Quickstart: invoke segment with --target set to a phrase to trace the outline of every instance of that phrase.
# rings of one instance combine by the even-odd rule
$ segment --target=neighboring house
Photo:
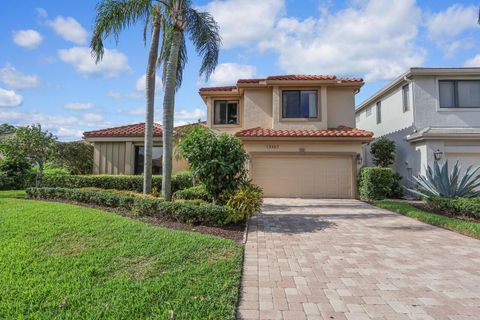
[[[285,76],[273,76],[262,79],[239,79],[236,86],[201,88],[199,93],[207,105],[207,127],[218,131],[233,134],[242,140],[250,157],[248,166],[252,180],[263,188],[265,196],[278,197],[353,198],[357,196],[356,186],[357,170],[361,163],[362,144],[370,142],[373,134],[363,130],[355,129],[355,107],[354,97],[363,84],[363,80],[358,78],[338,78],[334,76],[306,75],[289,75]]]
[[[142,174],[144,163],[144,137],[145,127],[144,123],[134,124],[99,130],[94,131],[84,132],[84,139],[94,145],[94,163],[93,174]],[[154,140],[152,168],[153,174],[161,174],[162,168],[162,126],[154,122]],[[189,167],[185,161],[173,159],[173,173],[183,170],[185,170]]]
[[[404,177],[403,184],[411,187],[412,176],[425,173],[425,165],[431,165],[436,161],[448,160],[451,166],[458,160],[464,169],[471,165],[480,165],[480,68],[412,68],[369,98],[356,109],[356,123],[358,128],[369,130],[374,132],[376,138],[386,136],[396,142],[397,154],[394,169]],[[372,164],[368,146],[364,155],[367,164]]]

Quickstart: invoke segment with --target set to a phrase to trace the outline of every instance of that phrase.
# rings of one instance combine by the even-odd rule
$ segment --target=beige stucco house
[[[272,197],[356,198],[356,181],[357,171],[361,163],[362,145],[371,141],[373,133],[355,128],[355,109],[354,97],[363,84],[363,80],[358,78],[338,78],[334,76],[308,75],[287,75],[285,76],[272,76],[261,79],[240,79],[235,86],[200,88],[200,94],[207,106],[207,126],[217,131],[236,135],[242,140],[250,157],[249,170],[252,181],[263,188],[265,196]]]

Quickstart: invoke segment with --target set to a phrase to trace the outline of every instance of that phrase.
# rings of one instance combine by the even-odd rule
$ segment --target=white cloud
[[[192,112],[192,110],[178,110],[175,114],[175,119],[182,120],[191,120],[196,121],[205,117],[205,111],[199,108],[195,108]]]
[[[210,12],[219,25],[224,48],[231,48],[235,47],[246,46],[257,41],[264,39],[272,34],[274,25],[277,18],[284,13],[284,0],[265,0],[261,1],[255,0],[229,0],[225,1],[215,0],[200,9]]]
[[[23,102],[23,98],[22,96],[15,93],[15,91],[11,90],[7,90],[0,88],[0,107],[15,107],[19,105]],[[1,120],[3,118],[1,117],[0,117]]]
[[[131,92],[124,93],[115,91],[110,91],[106,94],[110,97],[116,100],[125,100],[123,99],[136,100],[145,98],[146,82],[146,75],[144,74],[136,80],[135,85],[135,91]],[[160,77],[156,74],[155,87],[155,93],[156,95],[161,91],[162,87],[162,82]]]
[[[73,129],[62,127],[60,127],[54,131],[54,133],[57,137],[61,139],[64,138],[74,138],[78,139],[82,138],[83,134],[82,130]]]
[[[8,63],[5,67],[0,69],[0,80],[8,86],[13,89],[28,89],[37,87],[40,83],[39,79],[37,75],[26,75],[20,72],[15,68]]]
[[[136,82],[135,87],[136,90],[141,92],[145,92],[146,88],[146,76],[145,74],[138,78]],[[162,82],[159,76],[157,74],[155,77],[155,89],[157,93],[162,87]]]
[[[473,57],[473,58],[466,61],[465,66],[466,67],[480,67],[480,54],[478,54]]]
[[[43,19],[47,18],[48,16],[48,15],[47,11],[43,8],[36,8],[37,16],[38,18]]]
[[[87,77],[96,76],[104,76],[111,77],[118,76],[121,72],[131,71],[131,68],[128,64],[128,59],[126,55],[114,49],[106,49],[102,60],[97,65],[88,47],[73,47],[69,49],[62,49],[58,51],[59,58],[64,62],[73,66],[77,72]]]
[[[145,96],[144,94],[140,92],[136,92],[124,93],[113,91],[108,91],[107,95],[112,98],[116,100],[120,100],[127,99],[135,100],[143,98]]]
[[[97,123],[103,121],[103,119],[104,119],[102,115],[97,113],[87,113],[83,115],[83,118],[86,122],[91,123]]]
[[[223,63],[218,65],[213,73],[210,78],[210,84],[214,86],[229,85],[235,85],[238,79],[244,79],[253,78],[256,73],[256,67],[252,65],[248,65],[233,63]]]
[[[13,39],[14,43],[22,47],[30,49],[33,49],[37,47],[42,43],[43,39],[42,35],[38,32],[34,30],[30,29],[26,30],[13,31]]]
[[[275,36],[268,40],[262,42],[259,47],[264,50],[272,50],[278,53],[280,67],[289,73],[293,73],[353,75],[365,75],[366,79],[370,81],[393,78],[409,67],[422,65],[425,58],[425,51],[415,44],[420,18],[420,11],[414,0],[395,1],[372,0],[364,2],[355,1],[352,6],[332,14],[328,14],[317,19],[308,18],[302,21],[292,18],[286,18],[279,21],[276,27]]]
[[[121,108],[117,109],[117,112],[121,114],[127,114],[137,116],[144,116],[145,114],[145,107],[139,107],[135,108]]]
[[[473,5],[469,6],[465,6],[458,4],[454,4],[444,11],[433,14],[429,17],[426,24],[429,37],[433,39],[444,39],[448,37],[452,38],[470,29],[478,28],[477,22],[478,18],[478,7]]]
[[[90,103],[80,103],[76,102],[78,103],[68,103],[64,105],[65,110],[66,109],[75,110],[87,110],[92,109],[95,107],[94,104]]]
[[[82,26],[78,21],[71,17],[66,17],[58,16],[54,20],[48,21],[47,20],[47,24],[54,29],[54,31],[64,39],[80,45],[85,44],[87,39],[88,33]]]

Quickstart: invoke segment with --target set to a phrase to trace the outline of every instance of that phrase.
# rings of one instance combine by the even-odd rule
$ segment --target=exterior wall
[[[272,126],[272,92],[271,88],[264,88],[260,89],[245,89],[243,98],[244,114],[244,123],[243,128],[250,128],[259,127],[268,128]]]
[[[439,106],[438,81],[444,79],[480,79],[479,77],[473,77],[469,76],[459,77],[419,76],[413,77],[414,85],[415,115],[415,124],[416,128],[420,129],[428,127],[480,127],[480,108],[442,109]]]
[[[223,95],[221,96],[209,97],[206,102],[207,106],[207,127],[215,130],[221,132],[225,132],[231,134],[233,134],[238,131],[244,129],[244,97],[237,95]],[[239,120],[239,124],[235,125],[214,125],[214,104],[215,100],[238,100],[239,102],[240,113]]]
[[[135,146],[142,146],[143,143],[128,141],[120,142],[122,141],[110,141],[106,142],[94,142],[94,159],[93,174],[134,175],[135,155]],[[184,160],[176,160],[174,157],[173,161],[172,172],[175,173],[179,171],[186,170],[188,169],[188,163]],[[153,145],[158,146],[158,143]]]
[[[327,92],[327,113],[328,119],[327,123],[329,128],[334,128],[342,125],[350,127],[355,127],[355,107],[354,109],[355,101],[354,99],[355,95],[353,88],[344,88],[328,87]]]

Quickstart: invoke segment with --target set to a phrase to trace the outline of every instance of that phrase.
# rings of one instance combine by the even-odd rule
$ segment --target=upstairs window
[[[382,116],[381,111],[381,101],[378,101],[376,104],[376,120],[377,124],[380,124],[382,120],[381,117]]]
[[[214,104],[214,125],[234,125],[239,124],[239,114],[238,101],[216,100]]]
[[[287,90],[282,92],[282,118],[318,118],[318,107],[317,100],[318,102],[317,91],[313,90],[309,91],[297,90]]]
[[[409,111],[410,109],[410,105],[409,88],[409,84],[407,84],[402,87],[403,112]]]
[[[439,92],[440,108],[480,108],[480,80],[440,80],[439,83]]]

